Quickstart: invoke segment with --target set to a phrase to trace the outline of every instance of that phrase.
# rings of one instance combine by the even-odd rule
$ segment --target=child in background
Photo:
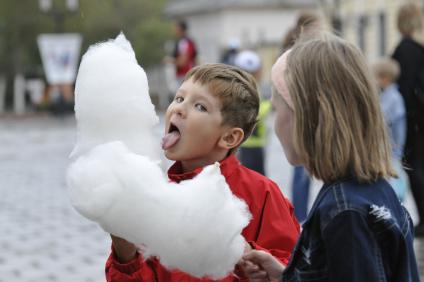
[[[174,100],[167,110],[165,118],[166,122],[165,135],[162,145],[167,158],[176,161],[168,171],[169,179],[175,182],[191,179],[201,172],[204,166],[219,162],[221,171],[233,193],[246,202],[252,215],[252,219],[242,233],[246,241],[246,251],[251,249],[262,250],[270,253],[277,258],[280,263],[286,265],[299,234],[299,226],[293,214],[293,208],[275,183],[263,176],[242,166],[236,158],[234,153],[238,147],[250,134],[256,124],[259,106],[259,98],[255,81],[251,75],[235,67],[222,64],[211,64],[195,67],[189,72],[175,96]],[[164,268],[156,258],[146,260],[138,253],[134,245],[120,238],[112,236],[112,252],[106,264],[106,273],[107,281],[157,281],[162,282],[193,281],[213,281],[208,279],[198,279],[179,271],[171,271]],[[237,276],[231,275],[221,280],[222,282],[239,281],[247,281],[243,276],[245,264],[240,264]],[[210,242],[211,250],[215,243]]]
[[[404,201],[408,185],[408,177],[402,165],[403,150],[406,137],[406,113],[403,98],[399,92],[395,81],[397,80],[400,71],[397,62],[391,59],[386,58],[378,61],[373,65],[373,69],[380,91],[380,101],[381,107],[386,123],[388,127],[392,145],[392,162],[398,176],[397,178],[390,178],[389,182],[394,189],[400,201]]]
[[[259,93],[260,97],[260,103],[258,121],[252,133],[248,139],[242,143],[239,150],[240,160],[243,165],[264,175],[265,175],[265,151],[267,132],[265,120],[271,109],[271,104],[269,100],[264,100],[260,95],[264,93]],[[259,85],[261,81],[261,70],[262,64],[259,55],[255,52],[248,50],[246,50],[239,53],[235,58],[235,65],[243,70],[248,72],[253,75]]]
[[[318,35],[314,38],[300,40],[277,60],[272,69],[272,80],[275,91],[271,99],[277,114],[275,128],[288,160],[293,165],[304,165],[310,174],[324,182],[304,224],[300,237],[287,267],[283,265],[269,253],[253,250],[245,254],[246,274],[255,281],[344,281],[419,281],[418,270],[413,247],[413,226],[411,218],[386,180],[395,175],[392,165],[390,142],[381,110],[377,91],[363,54],[352,44],[333,35]]]

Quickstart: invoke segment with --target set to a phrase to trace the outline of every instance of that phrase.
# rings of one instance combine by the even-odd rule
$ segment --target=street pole
[[[15,77],[14,82],[14,113],[17,115],[23,115],[25,112],[25,79],[23,75],[18,73]]]

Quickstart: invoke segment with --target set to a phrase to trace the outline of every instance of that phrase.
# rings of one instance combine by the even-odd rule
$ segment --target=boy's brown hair
[[[374,63],[372,66],[373,71],[376,77],[384,77],[388,78],[392,82],[396,81],[400,73],[400,69],[399,65],[395,60],[388,58],[382,58]]]
[[[257,118],[259,109],[259,98],[256,81],[252,75],[236,67],[223,64],[205,64],[193,68],[186,75],[185,80],[193,79],[194,82],[198,82],[202,85],[208,87],[209,91],[219,99],[221,103],[221,112],[223,119],[223,124],[241,128],[244,132],[244,138],[241,143],[248,138],[257,122]]]
[[[288,91],[293,101],[294,107],[294,143],[295,149],[312,175],[326,182],[334,181],[349,176],[355,176],[361,181],[373,181],[380,177],[390,177],[396,175],[391,165],[391,148],[381,110],[377,91],[364,57],[354,45],[332,34],[321,34],[311,39],[301,40],[295,44],[287,59],[286,80]]]

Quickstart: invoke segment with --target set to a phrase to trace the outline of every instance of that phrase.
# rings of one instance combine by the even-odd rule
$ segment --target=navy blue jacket
[[[397,281],[401,282],[420,281],[413,246],[413,225],[409,214],[399,201],[390,185],[383,179],[373,183],[362,184],[352,178],[342,181],[324,185],[320,191],[306,220],[301,234],[288,265],[283,275],[283,281],[335,281],[339,282],[356,281],[360,282],[375,281]]]

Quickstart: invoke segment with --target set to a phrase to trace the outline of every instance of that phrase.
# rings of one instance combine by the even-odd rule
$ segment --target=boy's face
[[[377,83],[379,88],[384,89],[392,83],[392,81],[390,77],[386,75],[377,75]]]
[[[179,26],[180,25],[176,23],[176,25],[175,23],[173,27],[174,29],[174,34],[177,35],[175,36],[179,38],[183,36],[184,34],[184,30]]]
[[[165,135],[162,146],[168,159],[177,161],[209,164],[219,160],[215,158],[224,149],[218,144],[229,127],[222,125],[221,104],[218,98],[212,95],[206,86],[189,79],[183,83],[176,93],[174,100],[167,109],[165,117]]]

